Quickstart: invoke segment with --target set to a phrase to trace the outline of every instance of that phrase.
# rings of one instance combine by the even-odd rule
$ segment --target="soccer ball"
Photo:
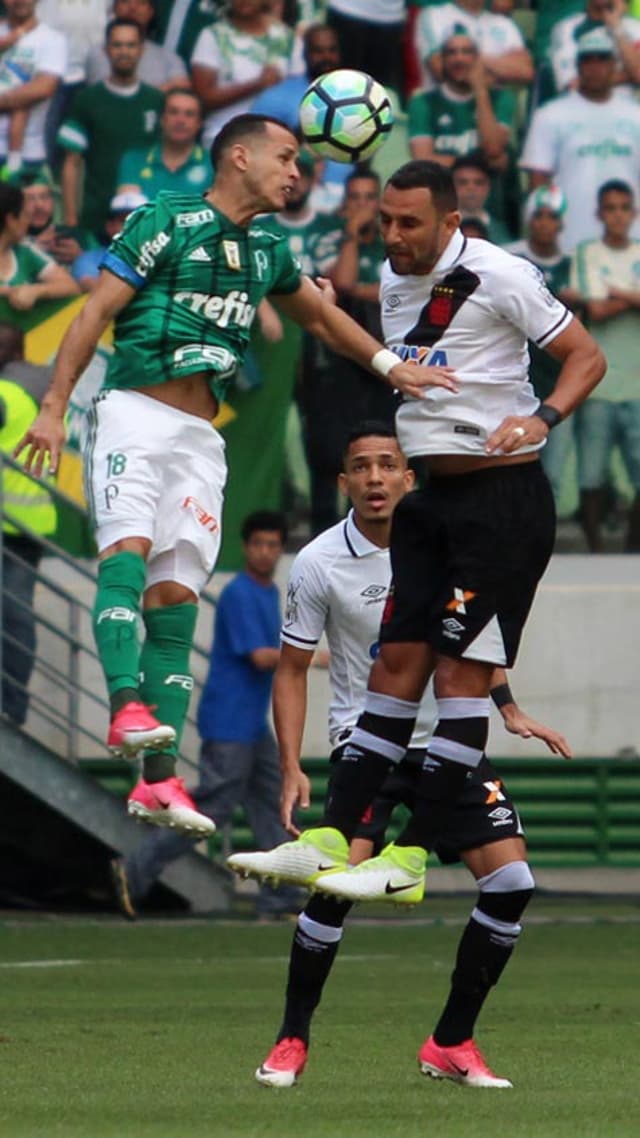
[[[324,157],[347,163],[361,161],[370,157],[385,141],[393,125],[393,116],[390,101],[385,88],[368,74],[357,70],[339,69],[320,76],[308,88],[301,101],[299,114],[301,130],[306,143],[314,151]]]

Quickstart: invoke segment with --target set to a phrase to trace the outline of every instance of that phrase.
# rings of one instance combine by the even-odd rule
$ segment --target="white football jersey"
[[[373,544],[356,528],[352,510],[347,518],[314,539],[299,552],[290,570],[286,609],[281,636],[283,642],[312,652],[325,632],[330,652],[329,675],[331,694],[329,710],[329,736],[332,749],[339,744],[343,731],[354,727],[363,707],[371,665],[378,651],[380,623],[391,580],[390,552]],[[430,684],[422,702],[410,747],[426,747],[436,719],[435,703]]]
[[[507,415],[530,416],[540,405],[529,380],[528,338],[544,348],[569,326],[573,315],[548,289],[541,272],[534,265],[484,240],[466,238],[457,230],[430,275],[397,275],[385,261],[381,283],[382,325],[386,344],[404,360],[454,368],[460,386],[457,394],[440,387],[428,387],[420,398],[404,398],[395,418],[400,444],[407,457],[454,453],[484,455],[487,439]],[[540,446],[523,446],[519,453],[537,450]]]

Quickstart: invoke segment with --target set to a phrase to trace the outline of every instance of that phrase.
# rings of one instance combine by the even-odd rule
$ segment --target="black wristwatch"
[[[545,403],[541,403],[533,414],[543,420],[550,430],[562,421],[562,415],[557,409],[550,405]]]

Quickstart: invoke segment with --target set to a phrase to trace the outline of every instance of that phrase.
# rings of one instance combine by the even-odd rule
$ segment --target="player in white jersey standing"
[[[291,829],[291,814],[305,778],[300,759],[307,695],[307,673],[322,633],[326,632],[330,650],[330,682],[329,731],[332,769],[337,763],[363,706],[371,660],[377,652],[381,610],[386,599],[391,578],[389,542],[393,509],[415,483],[392,428],[374,420],[361,422],[349,433],[344,454],[341,488],[353,505],[348,517],[309,543],[298,555],[290,572],[280,660],[274,684],[274,712],[283,772],[283,819]],[[503,905],[519,892],[523,908],[534,887],[517,812],[495,770],[486,758],[466,785],[452,813],[446,842],[438,842],[439,859],[448,863],[462,859],[478,882],[480,896],[460,941],[449,998],[432,1037],[421,1047],[420,1062],[424,1072],[474,1086],[510,1086],[491,1072],[471,1039],[480,1008],[508,961],[521,929],[508,929],[485,912],[487,896],[500,894]],[[284,1018],[275,1045],[256,1073],[257,1081],[268,1086],[291,1087],[302,1072],[307,1060],[311,1019],[319,1002],[342,938],[343,924],[352,903],[315,894],[299,916],[291,947]],[[407,756],[391,775],[360,824],[349,854],[352,865],[380,847],[392,809],[401,802],[410,806],[437,711],[430,687],[422,700]],[[565,739],[533,721],[518,709],[508,692],[501,711],[507,730],[519,735],[542,737],[554,753],[569,755]],[[496,669],[492,682],[499,702],[506,678],[502,669]],[[309,805],[308,781],[300,804]]]
[[[484,241],[462,237],[451,174],[436,163],[414,160],[400,168],[386,184],[381,207],[381,224],[388,257],[380,288],[385,343],[402,358],[453,367],[459,390],[404,397],[397,415],[398,438],[404,453],[422,463],[429,479],[427,489],[405,497],[394,513],[391,537],[392,589],[382,620],[380,649],[372,668],[364,709],[337,766],[322,826],[266,853],[233,856],[234,867],[318,887],[344,899],[417,902],[424,894],[425,853],[448,833],[451,808],[466,781],[482,763],[488,734],[489,692],[494,667],[512,667],[526,618],[554,544],[555,516],[552,495],[538,457],[549,430],[584,400],[605,373],[604,355],[577,319],[549,292],[537,268]],[[378,857],[347,870],[348,842],[392,766],[404,758],[425,686],[433,674],[439,716],[416,791],[415,811],[401,836]],[[551,398],[540,405],[528,380],[528,338],[549,351],[563,364]],[[515,925],[522,908],[494,904],[493,918]],[[345,872],[321,873],[330,864]]]

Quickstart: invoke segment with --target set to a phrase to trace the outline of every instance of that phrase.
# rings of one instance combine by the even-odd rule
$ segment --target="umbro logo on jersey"
[[[211,262],[211,257],[203,246],[199,246],[188,255],[187,260],[201,262]]]
[[[464,632],[464,625],[460,623],[457,619],[451,617],[443,620],[443,629],[444,635],[452,639],[459,640],[460,638],[460,633]]]
[[[366,599],[367,604],[373,603],[382,599],[385,595],[387,591],[387,586],[373,584],[366,587],[360,594],[362,597]]]
[[[384,308],[385,312],[392,312],[400,306],[402,302],[401,297],[396,294],[392,294],[392,295],[385,299]]]
[[[488,817],[492,818],[494,826],[506,825],[512,817],[512,811],[505,807],[498,807],[489,813]]]

